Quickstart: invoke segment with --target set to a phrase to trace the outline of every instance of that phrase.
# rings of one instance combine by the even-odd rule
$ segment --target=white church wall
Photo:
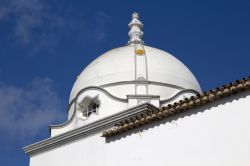
[[[120,111],[126,110],[128,107],[128,103],[126,102],[122,102],[114,98],[112,98],[106,94],[99,91],[94,90],[90,90],[85,92],[81,95],[80,95],[77,101],[77,103],[79,102],[86,97],[93,97],[91,98],[97,97],[100,103],[100,106],[98,110],[97,109],[97,113],[92,115],[92,113],[89,117],[85,118],[82,118],[81,115],[83,114],[79,113],[79,114],[77,123],[79,128],[81,126],[97,120],[105,117],[111,115]],[[80,111],[79,109],[78,112]]]
[[[135,94],[135,85],[133,84],[120,84],[122,85],[117,84],[117,85],[106,87],[105,88],[106,90],[115,96],[118,96],[120,98],[124,98],[126,99],[128,94]]]
[[[219,166],[223,165],[232,166],[238,165],[245,166],[249,165],[250,161],[250,132],[249,128],[250,124],[250,92],[243,92],[243,93],[217,101],[179,115],[167,118],[165,120],[154,123],[107,139],[100,137],[100,133],[78,141],[47,151],[35,156],[31,156],[30,166],[53,166],[57,165],[64,166],[72,165],[77,166],[83,165],[94,166],[102,165],[103,166],[123,166],[134,165],[153,166],[151,165],[163,166],[167,165],[176,166],[190,165],[195,166],[205,165],[206,166]]]
[[[161,99],[162,100],[167,99],[173,96],[178,92],[181,90],[174,88],[166,86],[168,85],[162,86],[164,85],[159,85],[149,84],[148,87],[148,94],[153,95],[159,95]]]
[[[30,162],[30,166],[61,166],[76,166],[89,165],[89,163],[93,162],[98,165],[102,165],[103,160],[104,156],[101,154],[105,153],[101,149],[97,151],[93,150],[102,147],[104,144],[105,139],[98,136],[93,136],[95,137],[91,137],[84,140],[80,140],[76,142],[69,144],[65,146],[59,147],[48,152],[45,152],[39,155],[38,155],[31,157]],[[88,149],[88,151],[85,150]],[[88,156],[90,155],[91,157]]]
[[[82,110],[76,106],[76,113],[71,115],[73,119],[68,123],[67,124],[60,127],[52,127],[51,132],[51,137],[55,136],[80,127],[86,124],[102,118],[115,113],[118,111],[122,111],[128,108],[128,103],[119,101],[112,98],[106,94],[97,90],[89,90],[80,95],[76,101],[77,105],[83,100],[87,97],[90,98],[98,98],[96,99],[100,101],[99,102],[100,105],[96,113],[91,114],[89,117],[84,117],[83,114]],[[73,104],[71,109],[74,109],[74,104]]]

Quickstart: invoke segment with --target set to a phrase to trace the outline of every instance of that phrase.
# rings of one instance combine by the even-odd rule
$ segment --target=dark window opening
[[[83,116],[87,117],[91,115],[93,113],[97,113],[98,107],[99,109],[99,104],[94,102],[95,103],[90,103],[89,105],[83,113]]]

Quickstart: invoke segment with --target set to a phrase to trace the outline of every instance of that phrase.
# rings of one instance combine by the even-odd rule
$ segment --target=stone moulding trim
[[[126,99],[120,98],[113,95],[103,88],[113,86],[115,86],[127,84],[147,84],[163,86],[173,88],[178,89],[182,91],[188,90],[184,88],[183,87],[171,84],[164,83],[153,81],[146,81],[134,80],[132,81],[123,81],[106,84],[105,84],[98,86],[91,86],[81,89],[77,94],[70,102],[68,106],[68,111],[69,111],[71,107],[75,102],[79,96],[79,95],[88,90],[98,90],[103,92],[112,98],[119,101],[124,102],[128,102],[128,100]],[[62,126],[66,124],[67,122],[66,123],[59,125],[55,125],[58,126]],[[200,93],[194,90],[193,90],[194,92],[199,94]],[[170,99],[166,99],[167,102],[167,100],[171,101],[171,98],[173,98],[172,96]],[[161,103],[165,103],[163,99]]]
[[[79,96],[79,95],[88,90],[97,90],[101,91],[106,94],[110,97],[116,100],[123,102],[128,102],[128,100],[126,99],[117,97],[113,95],[103,88],[107,87],[120,85],[129,84],[149,84],[163,86],[167,87],[174,88],[181,90],[181,92],[184,91],[192,91],[196,94],[199,94],[199,92],[195,90],[190,89],[186,89],[182,87],[170,84],[157,82],[153,81],[141,81],[135,80],[133,81],[124,81],[112,83],[102,85],[98,86],[91,86],[84,88],[78,92],[75,98],[71,100],[68,107],[68,112],[75,101],[76,101]],[[166,100],[170,100],[172,97],[170,99],[166,99]],[[163,101],[165,101],[164,99]]]
[[[201,94],[195,90],[191,89],[186,89],[178,92],[170,98],[163,100],[160,101],[161,106],[162,104],[170,102],[174,100],[180,96],[186,93],[193,93],[197,95]]]
[[[79,91],[74,99],[71,100],[68,107],[68,111],[69,111],[71,107],[80,95],[84,92],[90,90],[97,90],[102,92],[107,95],[113,99],[114,99],[121,102],[128,102],[128,100],[124,98],[120,98],[115,96],[107,91],[108,90],[103,89],[103,87],[102,86],[98,87],[100,86],[91,86],[84,88]]]
[[[158,99],[161,97],[157,95],[127,95],[127,98],[130,99]]]
[[[184,90],[185,88],[175,85],[171,84],[164,83],[152,81],[141,81],[136,80],[132,81],[123,81],[117,82],[106,84],[105,84],[98,86],[91,86],[81,89],[77,94],[75,98],[70,101],[69,105],[73,105],[72,104],[77,98],[80,94],[81,93],[89,89],[93,88],[100,89],[102,91],[104,91],[111,95],[112,97],[117,98],[117,97],[114,96],[104,89],[102,89],[107,87],[114,86],[115,86],[127,84],[149,84],[163,86],[173,88],[180,90]],[[122,100],[127,100],[125,99],[120,99]],[[118,98],[119,99],[121,98]]]
[[[205,92],[202,95],[198,94],[195,96],[190,97],[192,98],[187,98],[174,103],[175,104],[169,104],[168,106],[158,110],[159,111],[148,111],[141,114],[125,120],[118,123],[112,128],[108,130],[103,132],[102,136],[105,137],[110,137],[117,134],[122,133],[137,127],[154,122],[155,121],[175,115],[182,112],[187,111],[196,107],[199,107],[215,101],[218,100],[226,98],[229,96],[245,91],[250,90],[250,77],[248,77],[240,80],[236,80],[235,82],[230,83],[209,91]]]
[[[71,142],[76,141],[80,139],[85,138],[91,135],[99,133],[109,128],[110,128],[116,124],[121,121],[148,111],[156,111],[160,108],[158,108],[148,103],[144,103],[144,104],[131,108],[109,116],[86,125],[81,127],[67,132],[44,140],[25,147],[22,149],[24,150],[26,154],[30,155],[30,156],[38,154],[42,152],[47,151],[53,148],[61,146]]]
[[[126,102],[124,103],[128,102],[128,99],[119,98],[113,95],[106,90],[100,87],[94,86],[90,86],[85,88],[80,91],[79,92],[75,98],[70,102],[68,106],[68,111],[67,111],[68,113],[73,104],[75,104],[75,103],[80,95],[84,92],[90,90],[97,90],[102,92],[111,98],[121,102]],[[49,127],[49,131],[51,134],[51,129],[60,128],[65,126],[69,124],[73,119],[76,112],[75,108],[74,107],[74,111],[72,115],[69,120],[64,123],[55,125],[50,125]]]
[[[171,84],[158,82],[154,81],[140,80],[134,80],[132,81],[123,81],[111,83],[106,84],[99,86],[104,88],[106,87],[115,86],[127,84],[149,84],[163,86],[177,89],[182,90],[186,88],[179,86]]]
[[[191,93],[198,94],[200,93],[196,91],[191,89],[184,89],[186,90],[182,90],[178,92],[174,95],[171,97],[167,99],[163,100],[160,101],[160,105],[164,104],[165,103],[169,102],[175,99],[181,95],[187,93]],[[70,119],[66,122],[61,124],[55,125],[50,125],[49,127],[49,131],[51,134],[51,129],[56,129],[61,128],[67,125],[72,121],[74,116],[76,112],[75,108],[74,111]],[[127,95],[127,97],[128,99],[125,100],[131,99],[134,98],[138,98],[138,97],[142,99],[149,98],[153,99],[151,98],[157,99],[155,98],[160,98],[160,96],[154,95]],[[77,100],[75,97],[74,101],[73,99],[71,103],[69,106],[68,110],[68,112],[70,108],[75,102]],[[92,90],[91,87],[89,88],[85,88],[85,91],[90,90],[88,89]],[[78,96],[81,94],[77,95],[77,97],[78,99]]]
[[[126,102],[124,103],[128,102],[128,100],[124,98],[121,98],[117,97],[110,93],[106,90],[101,87],[95,86],[90,86],[85,88],[81,90],[80,90],[75,98],[76,99],[84,92],[90,90],[95,90],[100,91],[107,95],[108,96],[113,99],[121,102]]]

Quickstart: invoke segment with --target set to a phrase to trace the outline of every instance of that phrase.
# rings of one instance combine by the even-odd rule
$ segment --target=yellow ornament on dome
[[[140,55],[146,54],[144,53],[146,52],[142,49],[136,49],[135,52],[135,54]]]

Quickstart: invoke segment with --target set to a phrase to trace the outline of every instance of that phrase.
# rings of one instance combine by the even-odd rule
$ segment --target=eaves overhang
[[[65,145],[77,140],[86,138],[87,137],[100,133],[112,127],[119,122],[149,111],[156,111],[160,109],[158,108],[153,105],[148,103],[145,103],[138,106],[134,107],[128,109],[93,122],[78,128],[64,133],[47,139],[41,141],[27,146],[23,148],[26,154],[31,155],[29,156],[35,155],[48,150],[53,149],[57,147]]]

